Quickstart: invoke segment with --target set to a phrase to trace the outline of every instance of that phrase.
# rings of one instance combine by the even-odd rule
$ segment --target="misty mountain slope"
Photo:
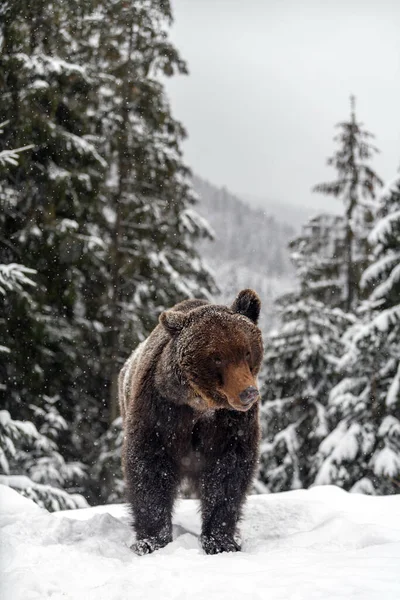
[[[327,208],[322,201],[320,207],[312,206],[306,204],[300,205],[291,204],[287,202],[282,202],[266,197],[262,197],[246,194],[241,194],[241,198],[252,207],[260,208],[278,220],[292,226],[296,233],[300,230],[303,224],[316,215],[327,210],[334,213],[340,212],[341,207],[340,203],[330,204]]]
[[[268,331],[275,320],[273,302],[276,297],[294,286],[293,271],[289,260],[288,243],[295,236],[294,228],[277,220],[261,209],[250,206],[224,188],[218,188],[196,176],[193,179],[195,189],[201,200],[196,208],[200,214],[206,218],[214,230],[216,238],[214,241],[203,241],[199,248],[202,255],[215,272],[217,283],[221,292],[216,301],[229,303],[241,288],[251,287],[258,292],[263,302],[261,325],[262,331]]]

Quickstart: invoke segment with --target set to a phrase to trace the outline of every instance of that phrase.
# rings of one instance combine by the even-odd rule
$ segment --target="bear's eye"
[[[249,351],[246,353],[246,361],[250,361],[251,357],[251,355]]]
[[[213,358],[214,364],[218,366],[222,364],[222,360],[221,357],[217,356],[214,356]]]

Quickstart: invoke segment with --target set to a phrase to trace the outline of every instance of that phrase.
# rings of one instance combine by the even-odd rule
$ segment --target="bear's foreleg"
[[[141,443],[136,443],[126,450],[125,473],[128,499],[134,519],[137,542],[131,548],[139,555],[147,554],[165,546],[172,541],[172,510],[179,482],[179,469],[169,455],[161,448],[159,439],[153,441],[150,436]]]
[[[241,510],[254,474],[258,457],[258,427],[255,422],[253,427],[243,436],[241,431],[226,436],[223,451],[219,451],[217,455],[210,453],[206,459],[206,465],[201,477],[200,488],[203,521],[201,539],[202,547],[207,554],[215,554],[223,552],[234,552],[240,550],[240,546],[235,539],[237,524],[241,514]]]

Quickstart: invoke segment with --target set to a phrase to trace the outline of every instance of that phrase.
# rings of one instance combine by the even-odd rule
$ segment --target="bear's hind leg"
[[[125,474],[127,485],[128,499],[134,519],[134,524],[137,540],[131,548],[139,555],[147,554],[163,547],[172,541],[172,512],[179,482],[179,470],[171,459],[164,453],[160,453],[159,444],[156,452],[149,452],[148,443],[141,447],[137,445],[134,451],[127,452],[126,469]]]

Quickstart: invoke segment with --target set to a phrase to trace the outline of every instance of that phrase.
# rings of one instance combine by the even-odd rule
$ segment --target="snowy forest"
[[[315,183],[314,193],[336,198],[341,214],[322,212],[303,224],[299,230],[192,174],[182,155],[186,130],[172,113],[165,84],[167,78],[188,74],[188,67],[169,37],[172,15],[170,3],[156,0],[73,0],[57,3],[47,0],[2,0],[0,10],[0,481],[51,511],[124,501],[120,456],[123,436],[117,401],[117,374],[129,354],[153,329],[161,312],[179,301],[193,297],[229,303],[240,289],[252,286],[263,300],[264,362],[260,378],[262,439],[259,472],[252,492],[265,494],[331,483],[351,492],[373,495],[400,494],[400,172],[384,182],[373,166],[378,142],[358,117],[356,99],[352,97],[343,121],[332,125],[332,154],[327,159],[332,179]],[[237,241],[241,230],[249,233],[246,245]]]

